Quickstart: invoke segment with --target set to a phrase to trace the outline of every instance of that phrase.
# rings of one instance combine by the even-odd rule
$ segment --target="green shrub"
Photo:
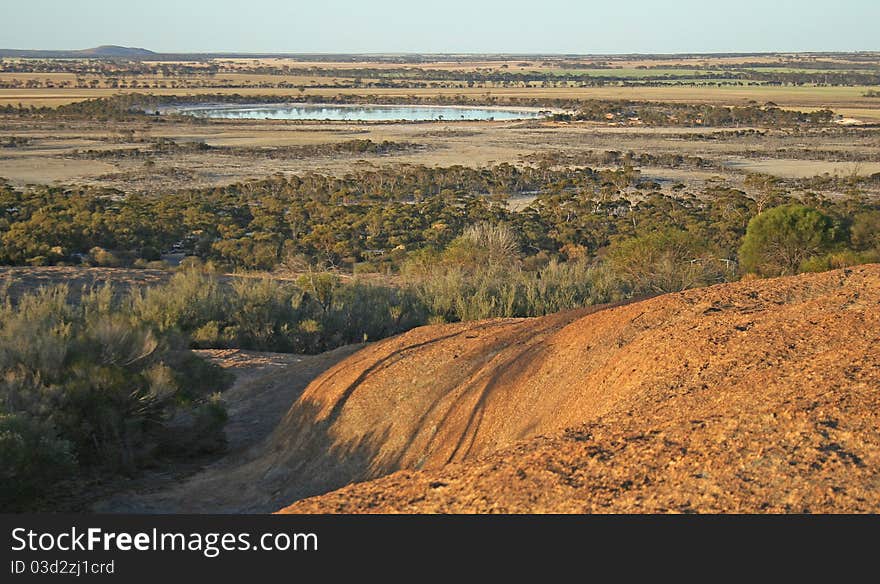
[[[212,321],[222,322],[231,312],[227,296],[223,291],[219,280],[201,268],[192,268],[179,271],[166,285],[148,288],[144,291],[136,290],[132,293],[133,310],[137,319],[163,332],[175,331],[188,334]]]
[[[850,238],[852,246],[855,250],[861,251],[874,250],[880,250],[880,211],[870,211],[861,213],[855,215],[850,230]]]
[[[76,303],[70,300],[67,287],[60,286],[22,295],[15,305],[7,296],[0,309],[0,413],[8,417],[2,455],[24,487],[9,496],[20,502],[25,497],[36,497],[41,488],[49,488],[58,478],[46,461],[75,458],[79,470],[129,473],[154,460],[171,417],[199,411],[211,394],[228,386],[229,375],[191,353],[177,340],[138,318],[130,301],[120,301],[110,286],[85,291]],[[193,426],[185,439],[197,440],[204,423],[193,414]],[[18,463],[31,453],[34,465]],[[46,438],[43,443],[34,438],[38,433]]]
[[[750,220],[738,254],[742,272],[752,272],[762,276],[779,276],[797,273],[803,264],[812,258],[828,253],[837,240],[837,234],[832,219],[820,211],[801,205],[793,204],[778,207],[762,212]]]
[[[858,252],[850,250],[843,250],[820,256],[815,256],[802,262],[799,267],[799,271],[804,272],[820,272],[848,267],[868,263],[873,263],[880,262],[880,250],[871,250],[862,252]]]
[[[562,262],[552,261],[538,271],[526,271],[515,265],[472,267],[468,269],[458,265],[451,265],[444,259],[434,266],[410,271],[409,285],[426,313],[426,321],[454,322],[496,317],[513,317],[538,316],[619,298],[621,294],[609,286],[605,269],[600,266],[592,266],[585,260]]]
[[[424,307],[410,290],[391,287],[367,284],[356,281],[337,288],[330,310],[322,317],[322,328],[327,336],[328,348],[339,345],[383,338],[409,329],[424,323],[427,316]]]
[[[229,325],[234,328],[236,345],[257,350],[290,351],[296,342],[292,337],[294,323],[298,320],[299,314],[298,308],[302,301],[302,292],[295,287],[288,284],[266,278],[258,279],[243,278],[235,281],[228,292],[230,306]]]
[[[230,339],[223,334],[220,322],[212,320],[200,326],[193,331],[190,336],[193,346],[199,348],[226,348],[235,343],[234,340]]]
[[[194,409],[181,411],[165,425],[165,430],[162,435],[158,447],[160,453],[167,455],[192,457],[220,452],[226,448],[227,440],[223,428],[228,419],[228,415],[218,392]]]
[[[111,252],[100,247],[93,247],[89,253],[88,262],[89,264],[101,267],[117,267],[122,264],[121,260]]]
[[[515,264],[519,258],[519,250],[520,246],[516,233],[507,225],[482,222],[465,229],[461,236],[452,241],[443,255],[446,262],[472,269],[483,266],[505,266]]]
[[[691,233],[680,230],[668,229],[624,240],[612,245],[608,253],[608,265],[611,272],[619,281],[626,291],[637,296],[641,295],[673,292],[724,281],[726,277],[724,266],[712,250],[709,242]]]
[[[57,437],[51,423],[20,414],[0,414],[0,511],[6,512],[17,511],[30,503],[45,491],[47,486],[65,478],[75,469],[76,462],[71,443]]]
[[[339,284],[339,278],[335,274],[328,272],[310,272],[301,276],[297,280],[297,284],[307,295],[306,300],[310,300],[316,302],[325,313],[329,309],[333,301],[333,295]]]

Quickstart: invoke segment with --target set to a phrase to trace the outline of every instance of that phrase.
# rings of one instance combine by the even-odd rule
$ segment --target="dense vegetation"
[[[384,155],[402,152],[424,150],[426,146],[409,142],[400,142],[384,140],[380,142],[375,142],[369,139],[357,139],[329,143],[280,146],[270,148],[250,147],[211,146],[203,142],[176,142],[162,137],[150,141],[145,147],[103,150],[96,149],[77,151],[72,155],[79,158],[96,159],[150,159],[155,156],[184,154],[209,151],[221,154],[232,154],[273,159],[303,159],[348,154],[355,156],[366,155]]]
[[[559,151],[544,151],[523,156],[522,160],[533,164],[549,166],[568,166],[629,167],[648,166],[671,168],[687,168],[720,170],[724,167],[718,162],[699,156],[683,154],[676,152],[641,152],[609,150],[604,151],[588,150],[580,150],[575,152]]]
[[[701,194],[683,191],[666,196],[629,166],[616,170],[556,169],[504,165],[483,169],[404,166],[389,169],[357,171],[340,178],[314,174],[269,179],[215,188],[186,190],[157,197],[130,195],[104,189],[21,188],[0,187],[0,263],[15,265],[74,264],[147,266],[171,252],[193,255],[226,269],[272,269],[297,264],[341,267],[356,272],[398,272],[417,254],[442,252],[472,224],[505,224],[514,232],[525,269],[536,270],[553,260],[600,259],[615,242],[666,229],[684,230],[710,245],[717,259],[735,263],[740,242],[750,219],[761,210],[787,203],[804,202],[831,216],[843,238],[859,213],[877,211],[877,205],[858,196],[858,183],[838,185],[853,193],[852,197],[828,199],[816,195],[799,202],[786,194],[787,182],[755,174],[746,181],[748,192],[708,186]],[[534,194],[534,201],[515,213],[506,204],[509,195]]]
[[[24,295],[14,306],[4,293],[0,294],[0,496],[0,509],[9,510],[29,505],[63,479],[87,478],[99,470],[101,475],[130,473],[163,458],[218,451],[226,444],[222,429],[226,413],[214,393],[225,388],[229,380],[218,368],[198,358],[186,348],[186,340],[163,332],[149,320],[148,302],[117,303],[110,288],[92,290],[73,303],[64,285]]]

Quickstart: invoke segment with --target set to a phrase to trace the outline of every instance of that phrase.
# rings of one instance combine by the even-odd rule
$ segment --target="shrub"
[[[235,341],[226,337],[221,330],[221,323],[217,321],[212,320],[200,326],[193,331],[190,336],[193,346],[199,348],[227,348]]]
[[[260,279],[240,279],[234,282],[228,292],[230,306],[229,323],[233,330],[237,346],[241,346],[257,350],[289,351],[296,344],[293,335],[293,326],[299,316],[298,308],[302,301],[302,292],[290,285],[266,278]]]
[[[120,266],[122,262],[111,252],[101,247],[93,247],[89,253],[88,260],[90,264],[101,267],[116,267]]]
[[[344,344],[379,339],[404,331],[424,323],[427,317],[425,308],[411,290],[368,284],[356,281],[340,287],[335,292],[331,309],[322,317],[323,329],[328,336],[328,348]]]
[[[76,462],[71,443],[57,437],[51,423],[21,414],[0,414],[0,511],[7,512],[19,510],[42,494],[47,486],[65,478],[75,468]]]
[[[180,412],[166,424],[158,447],[161,454],[189,457],[217,453],[225,449],[227,441],[223,428],[228,419],[228,415],[220,397],[220,393],[215,393],[206,401],[193,409]]]
[[[681,230],[670,229],[655,232],[621,241],[612,245],[608,254],[608,264],[610,271],[628,293],[636,295],[667,293],[719,282],[725,280],[725,270],[722,263],[711,250],[710,244],[706,240]]]
[[[461,236],[455,239],[448,247],[445,253],[445,259],[450,262],[472,268],[485,265],[494,266],[512,265],[519,257],[519,244],[517,234],[507,224],[493,224],[482,222],[465,229]]]
[[[227,318],[231,311],[219,280],[200,267],[193,267],[179,271],[166,285],[148,288],[144,291],[136,290],[132,293],[133,310],[138,320],[156,328],[160,332],[176,331],[189,334],[210,321],[221,321]]]
[[[855,250],[861,251],[872,250],[880,250],[880,211],[869,211],[855,215],[850,230],[850,238],[852,246]]]
[[[428,312],[412,290],[387,286],[371,285],[358,281],[343,284],[337,275],[327,272],[310,272],[300,277],[296,284],[265,278],[236,277],[227,283],[199,268],[180,271],[168,284],[132,292],[131,305],[136,320],[198,348],[221,348],[230,347],[268,351],[314,353],[334,348],[344,344],[385,337],[425,323]]]
[[[874,263],[880,261],[880,250],[871,250],[862,252],[858,252],[850,250],[844,250],[830,253],[823,256],[815,256],[804,261],[799,267],[800,272],[820,272],[848,267],[868,263]]]
[[[176,337],[165,335],[136,316],[129,302],[120,301],[110,286],[85,291],[76,303],[69,300],[67,287],[60,286],[23,295],[15,306],[7,297],[0,309],[0,414],[4,415],[2,457],[23,487],[8,495],[20,503],[23,498],[38,496],[40,490],[51,486],[59,478],[53,469],[56,461],[61,469],[75,458],[78,468],[128,473],[154,460],[170,419],[201,410],[209,395],[228,386],[228,375],[181,347]],[[201,429],[217,432],[192,416],[193,425],[186,439],[199,440]]]
[[[310,270],[307,274],[304,274],[297,279],[297,284],[308,296],[307,300],[316,301],[321,308],[325,313],[329,309],[333,301],[333,294],[339,284],[339,278],[335,274],[328,272],[314,272]]]
[[[793,204],[778,207],[762,212],[750,220],[739,253],[739,260],[743,271],[756,273],[761,276],[779,276],[797,273],[804,262],[829,252],[836,241],[837,235],[831,218],[819,211],[802,205]]]
[[[524,270],[516,266],[496,267],[485,265],[467,270],[457,265],[450,265],[442,260],[431,269],[411,272],[409,285],[426,312],[427,321],[451,322],[496,317],[516,317],[537,316],[618,298],[622,295],[608,285],[606,269],[600,266],[592,266],[586,261],[560,262],[552,261],[537,272]]]

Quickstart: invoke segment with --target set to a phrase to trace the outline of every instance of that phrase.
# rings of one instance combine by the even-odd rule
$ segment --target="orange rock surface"
[[[879,512],[880,500],[880,265],[776,279],[746,281],[662,296],[617,307],[568,312],[537,319],[507,319],[420,328],[370,346],[338,364],[311,383],[273,434],[259,463],[276,491],[291,501],[324,492],[291,504],[284,512]]]

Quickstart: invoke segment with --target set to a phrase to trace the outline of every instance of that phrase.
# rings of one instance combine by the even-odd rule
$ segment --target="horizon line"
[[[809,50],[769,50],[749,51],[745,50],[733,51],[714,50],[706,51],[656,52],[544,52],[522,51],[339,51],[335,52],[319,51],[244,51],[228,50],[172,51],[164,50],[158,51],[141,47],[107,44],[78,49],[0,48],[0,52],[80,53],[105,48],[117,48],[135,51],[143,51],[158,55],[259,55],[308,56],[341,55],[348,56],[356,55],[371,56],[533,56],[552,57],[556,56],[573,57],[630,56],[688,56],[721,55],[740,56],[763,55],[788,55],[855,54],[876,53],[880,54],[880,49],[830,50],[813,49]]]

